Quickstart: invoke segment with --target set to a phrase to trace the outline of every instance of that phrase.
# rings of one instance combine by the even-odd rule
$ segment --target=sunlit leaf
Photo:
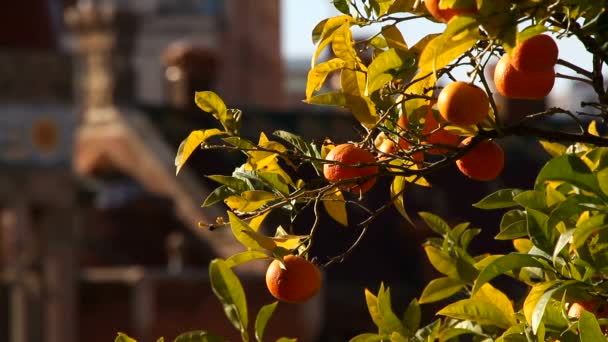
[[[249,191],[245,191],[238,196],[229,196],[224,200],[227,206],[236,211],[245,212],[251,212],[256,210],[260,208],[269,202],[276,199],[276,196],[272,193],[266,191],[258,190],[253,190]]]
[[[503,189],[495,192],[487,196],[472,206],[482,209],[497,209],[511,207],[518,205],[513,199],[514,197],[524,191],[520,189]]]
[[[209,265],[209,275],[213,291],[222,304],[226,315],[234,327],[243,335],[247,333],[248,321],[248,314],[245,293],[240,281],[223,259],[214,259]]]
[[[215,118],[219,120],[222,125],[227,132],[238,133],[240,129],[242,114],[240,110],[234,109],[227,109],[225,104],[219,96],[213,92],[209,91],[203,91],[199,92],[195,92],[195,102],[199,108],[206,112],[211,113]]]
[[[506,272],[525,267],[543,267],[543,264],[537,261],[536,258],[528,254],[512,254],[505,255],[494,260],[489,264],[480,272],[472,290],[475,294],[482,286],[496,277],[506,273]]]
[[[536,180],[535,185],[535,190],[542,190],[542,189],[547,181],[564,181],[569,183],[584,190],[590,191],[600,196],[605,196],[599,187],[596,177],[592,173],[588,166],[580,159],[572,155],[562,155],[551,160],[545,164],[539,173]]]
[[[400,30],[394,25],[386,25],[388,26],[383,26],[381,30],[382,34],[386,40],[388,47],[400,50],[404,50],[404,51],[408,49],[407,43],[406,43]]]
[[[247,251],[239,253],[233,255],[229,258],[225,260],[227,266],[231,268],[250,261],[269,258],[268,254],[258,251]]]
[[[465,284],[462,280],[447,277],[443,277],[434,279],[428,283],[423,291],[419,300],[420,304],[430,303],[442,300],[448,298],[453,295],[459,291],[463,288]]]
[[[355,20],[351,16],[347,15],[342,15],[335,17],[331,18],[321,21],[313,30],[313,43],[317,44],[317,46],[311,60],[311,68],[314,67],[319,56],[333,39],[333,35],[335,34],[336,30],[340,28],[344,23],[351,23]]]
[[[116,339],[115,337],[115,342],[137,342],[136,340],[123,333],[119,332],[118,333]]]
[[[383,336],[379,334],[368,333],[365,333],[358,335],[350,339],[349,342],[380,342],[384,341],[384,337]]]
[[[413,222],[407,213],[405,206],[404,195],[404,189],[408,183],[404,176],[396,176],[391,184],[390,189],[390,193],[392,198],[394,198],[393,204],[397,210],[409,223],[413,225]]]
[[[175,160],[176,173],[177,175],[196,148],[199,148],[201,144],[211,137],[219,135],[226,135],[227,133],[216,128],[211,129],[201,130],[192,131],[186,139],[182,141],[179,147]]]
[[[258,342],[262,342],[265,329],[268,322],[275,310],[278,303],[277,301],[273,302],[273,303],[263,306],[259,311],[256,317],[255,324],[255,337]]]
[[[405,311],[403,315],[402,323],[406,330],[412,335],[419,329],[421,321],[421,309],[418,302],[415,297],[410,303]]]
[[[579,321],[580,342],[602,341],[605,341],[606,339],[594,314],[588,311],[583,309],[580,316]]]
[[[451,278],[458,279],[460,278],[458,272],[457,264],[457,260],[451,257],[447,254],[439,249],[435,247],[430,245],[425,245],[424,249],[430,262],[436,270],[445,275]]]
[[[414,72],[416,67],[415,62],[415,57],[412,53],[405,51],[391,48],[376,57],[369,66],[368,71],[368,78],[367,91],[370,94],[381,88],[395,77],[399,77],[403,72]]]
[[[348,226],[348,219],[344,197],[341,191],[337,189],[324,195],[322,202],[327,213],[337,222],[344,226]]]
[[[478,24],[474,17],[467,16],[457,16],[449,22],[445,31],[439,36],[433,39],[424,49],[419,59],[418,66],[421,72],[434,72],[446,66],[457,57],[461,55],[472,47],[480,37],[477,28]]]
[[[345,22],[333,32],[331,48],[337,58],[339,58],[347,62],[353,62],[357,61],[357,56],[356,52],[354,48],[354,44],[350,27],[350,22]]]
[[[207,207],[225,199],[230,196],[235,195],[235,191],[229,188],[228,186],[223,185],[217,188],[208,195],[204,202],[201,206],[203,207]]]
[[[176,337],[172,342],[223,342],[224,339],[214,334],[204,331],[192,331],[183,333]]]
[[[233,213],[232,212],[228,212],[229,221],[231,226],[232,231],[237,240],[243,244],[246,247],[251,249],[262,250],[262,249],[272,251],[276,247],[276,243],[271,238],[258,233],[255,231]]]
[[[441,235],[447,234],[450,230],[449,225],[440,217],[436,215],[432,214],[428,212],[419,212],[419,215],[432,230]]]
[[[248,224],[251,229],[257,232],[261,226],[261,225],[266,217],[270,214],[271,211],[267,211],[262,214],[257,216],[256,216],[250,220]]]
[[[308,72],[308,76],[306,88],[306,99],[310,99],[314,91],[320,90],[324,83],[327,76],[333,71],[339,70],[343,68],[345,64],[344,60],[337,58],[335,58],[328,61],[321,63],[317,65]]]

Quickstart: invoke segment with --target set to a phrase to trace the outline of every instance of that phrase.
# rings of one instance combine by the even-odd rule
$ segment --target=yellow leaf
[[[514,247],[518,252],[523,253],[528,253],[528,252],[533,246],[532,242],[528,239],[514,239],[513,242]]]
[[[270,238],[276,243],[277,246],[290,250],[294,249],[299,246],[302,240],[307,238],[310,236],[306,235],[287,235],[283,236]]]
[[[352,33],[350,29],[350,22],[345,22],[333,33],[332,42],[332,49],[335,55],[339,58],[347,62],[356,62],[358,58],[357,57],[356,52],[354,48],[354,42],[352,38]]]
[[[272,251],[276,246],[275,242],[271,238],[258,233],[249,226],[244,222],[237,217],[234,213],[228,211],[228,215],[231,226],[231,229],[236,239],[240,242],[246,247],[250,249],[263,249]]]
[[[259,229],[262,223],[266,217],[270,212],[271,211],[267,211],[261,215],[257,216],[250,220],[249,225],[253,230],[257,232]]]
[[[489,283],[485,283],[485,284],[481,286],[477,292],[473,295],[472,299],[494,304],[503,313],[505,317],[508,321],[508,325],[511,326],[517,324],[517,322],[512,302],[510,300],[504,293],[499,290],[495,288]]]
[[[337,222],[344,226],[348,226],[348,221],[346,207],[343,195],[340,190],[336,189],[336,190],[332,192],[325,195],[322,200],[325,209],[330,216]]]
[[[402,176],[396,176],[393,181],[390,187],[390,192],[391,196],[394,200],[393,203],[398,212],[411,224],[414,225],[413,222],[407,213],[405,208],[404,197],[404,191],[406,184],[408,184],[407,180]]]
[[[320,64],[311,69],[308,73],[307,83],[306,88],[306,99],[310,99],[314,91],[319,91],[322,87],[328,75],[332,72],[343,68],[345,64],[344,60],[337,58],[335,58]]]
[[[600,137],[600,135],[597,129],[597,124],[595,120],[592,120],[589,125],[587,130],[589,134]]]
[[[225,135],[229,133],[220,130],[216,128],[211,129],[192,131],[189,135],[180,145],[175,159],[176,173],[177,175],[183,166],[194,151],[197,148],[204,142],[208,139],[214,136],[221,135]]]
[[[400,30],[394,25],[389,25],[382,27],[382,35],[385,37],[388,47],[403,50],[407,50],[408,47],[402,35]]]
[[[251,212],[256,210],[260,208],[270,201],[276,199],[275,195],[269,192],[260,190],[244,191],[240,196],[231,196],[227,197],[224,201],[232,210],[243,212]]]
[[[350,16],[346,15],[336,16],[338,17],[329,18],[323,26],[323,29],[320,35],[320,40],[314,53],[311,60],[311,68],[315,68],[314,67],[319,56],[327,46],[333,40],[333,36],[338,28],[339,28],[345,23],[351,24],[355,19]]]
[[[542,145],[546,152],[550,154],[551,156],[556,157],[562,155],[566,152],[567,148],[565,145],[558,143],[541,140],[540,141],[541,145]]]
[[[413,176],[409,176],[405,177],[405,179],[408,183],[412,183],[425,187],[431,187],[431,184],[423,177],[415,175],[411,175]],[[410,168],[410,169],[414,170],[418,170],[419,169],[418,165],[413,164]]]

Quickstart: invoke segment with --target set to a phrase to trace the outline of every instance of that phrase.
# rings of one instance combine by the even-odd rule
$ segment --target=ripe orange
[[[572,303],[568,311],[568,317],[575,318],[580,318],[581,313],[583,309],[592,313],[594,313],[597,318],[603,318],[608,317],[608,307],[606,303],[602,303],[601,301],[593,299],[594,300],[590,300],[577,302]]]
[[[474,85],[464,82],[459,81],[448,84],[440,93],[437,102],[438,109],[440,114],[446,121],[459,126],[475,125],[481,122],[488,116],[489,108],[489,99],[486,93],[480,88]]]
[[[489,181],[495,179],[502,171],[504,167],[504,153],[501,147],[493,141],[483,141],[466,153],[466,154],[456,161],[456,165],[461,172],[470,178],[481,181]],[[462,147],[469,145],[472,141],[472,137],[468,137],[460,143]]]
[[[375,163],[375,156],[370,152],[364,149],[358,147],[352,144],[340,144],[333,148],[326,156],[326,161],[334,161],[342,164],[328,163],[324,164],[323,171],[325,178],[332,183],[351,179],[352,181],[340,185],[340,189],[355,193],[365,193],[374,185],[376,181],[375,177],[368,178],[364,181],[356,178],[371,176],[378,173],[378,167],[374,165],[362,166],[347,166],[350,165],[356,165],[362,163]]]
[[[424,3],[428,11],[436,20],[447,23],[453,17],[465,13],[470,13],[474,14],[478,12],[476,7],[469,8],[449,9],[439,9],[439,2],[442,0],[425,0]]]
[[[449,146],[457,146],[459,141],[459,136],[453,134],[443,129],[439,129],[439,123],[435,118],[431,106],[429,106],[429,110],[426,118],[425,125],[422,132],[424,135],[428,135],[426,138],[426,142],[432,144],[437,144]],[[427,150],[428,153],[433,154],[443,154],[449,152],[450,150],[446,148],[432,148]]]
[[[505,53],[497,64],[494,73],[494,82],[497,89],[502,95],[510,98],[531,99],[541,99],[548,95],[552,89],[555,81],[555,73],[553,69],[549,69],[540,71],[530,71],[526,72],[518,71],[510,62],[510,57]]]
[[[282,301],[292,303],[300,303],[306,301],[312,297],[319,291],[321,284],[321,276],[317,267],[306,259],[300,256],[289,255],[284,257],[284,261],[285,269],[282,269],[279,260],[274,260],[269,266],[266,273],[266,285],[271,294],[276,298]]]
[[[558,56],[558,47],[554,40],[550,36],[541,34],[528,39],[518,44],[513,50],[510,55],[510,64],[516,69],[523,72],[536,71],[552,70],[557,62]]]

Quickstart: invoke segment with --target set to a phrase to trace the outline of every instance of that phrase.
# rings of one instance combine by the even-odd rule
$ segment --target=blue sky
[[[311,41],[311,32],[315,25],[321,20],[338,14],[329,0],[281,0],[281,11],[282,37],[281,41],[283,56],[287,59],[301,58],[306,59],[312,55],[314,47]],[[560,58],[576,63],[586,68],[591,68],[591,55],[586,52],[580,43],[572,39],[558,41],[560,52]],[[412,45],[428,32],[438,32],[442,30],[444,24],[437,24],[423,20],[417,20],[414,22],[410,22],[400,27],[408,44]],[[557,88],[564,89],[564,80],[558,80]],[[558,66],[557,71],[568,74],[574,74]]]

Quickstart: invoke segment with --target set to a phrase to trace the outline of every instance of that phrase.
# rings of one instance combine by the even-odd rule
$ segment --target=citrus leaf
[[[446,277],[434,279],[427,284],[423,291],[419,300],[419,303],[422,304],[430,303],[442,300],[447,298],[453,295],[462,289],[465,284],[462,280]]]
[[[251,188],[249,184],[241,179],[235,177],[222,175],[210,175],[206,177],[226,186],[240,193],[244,191],[251,190]]]
[[[262,342],[265,329],[268,322],[275,310],[278,303],[277,301],[273,302],[273,303],[263,306],[259,311],[256,317],[255,324],[255,337],[258,342]]]
[[[381,88],[395,77],[406,72],[413,72],[416,70],[415,57],[412,53],[392,48],[383,52],[376,57],[369,66],[368,71],[368,77],[367,92],[370,94]]]
[[[244,212],[251,212],[256,210],[260,208],[269,202],[276,199],[276,196],[272,193],[266,191],[258,190],[253,190],[249,191],[246,191],[240,194],[240,196],[231,196],[227,197],[224,201],[232,210]]]
[[[572,240],[571,248],[576,249],[580,248],[594,232],[608,228],[608,225],[605,224],[606,218],[606,214],[598,214],[586,218],[582,218],[577,224],[576,229],[573,235]]]
[[[504,274],[509,271],[525,267],[538,267],[542,268],[543,264],[536,260],[536,258],[528,254],[521,254],[513,253],[511,254],[505,255],[495,259],[481,270],[472,290],[473,294],[477,292],[482,286],[496,277]]]
[[[408,47],[399,29],[394,25],[386,25],[388,26],[383,26],[381,30],[382,34],[386,40],[388,47],[406,51]]]
[[[545,140],[540,140],[540,142],[543,147],[547,153],[554,157],[560,156],[566,153],[567,147],[564,145],[559,143],[544,141]]]
[[[355,336],[348,341],[350,342],[380,342],[384,341],[384,337],[382,335],[370,333],[366,333]]]
[[[115,342],[137,342],[136,340],[121,332],[118,332],[116,339],[115,337]]]
[[[215,93],[210,91],[203,91],[199,92],[195,92],[195,102],[199,108],[206,112],[211,113],[215,117],[222,122],[224,122],[227,110],[226,106],[222,99]]]
[[[216,128],[211,129],[201,130],[192,131],[187,138],[183,140],[179,146],[176,156],[175,161],[176,171],[176,175],[177,175],[196,148],[199,148],[201,144],[211,137],[219,135],[224,135],[229,134]]]
[[[209,194],[201,206],[203,207],[207,207],[225,199],[230,196],[235,195],[235,191],[231,189],[227,186],[223,185],[217,188]]]
[[[520,189],[503,189],[495,192],[487,196],[472,206],[482,209],[497,209],[511,207],[518,205],[513,199],[513,198],[524,191]]]
[[[317,65],[308,72],[308,76],[306,88],[306,99],[310,99],[314,91],[320,90],[323,85],[325,81],[327,76],[333,71],[338,70],[343,68],[345,64],[344,60],[337,58],[335,58],[328,61],[321,63]]]
[[[601,190],[597,181],[597,178],[594,176],[589,168],[582,160],[575,156],[571,155],[563,155],[552,159],[546,163],[539,173],[535,182],[535,189],[541,191],[547,181],[564,181],[569,183],[584,190],[590,191],[599,196],[605,198],[606,197]]]
[[[594,314],[588,311],[583,309],[580,316],[579,323],[580,341],[583,342],[601,341],[605,341],[606,339]]]
[[[264,259],[269,258],[268,254],[258,251],[246,251],[239,253],[235,254],[225,260],[227,266],[231,268],[239,265],[253,260]]]
[[[250,220],[248,224],[251,229],[257,232],[259,229],[264,220],[268,215],[272,211],[267,211],[262,214],[257,216],[256,216]]]
[[[405,311],[403,316],[402,323],[406,330],[412,335],[419,329],[421,321],[421,310],[418,302],[415,297],[410,303]]]
[[[401,176],[396,176],[391,184],[390,189],[391,198],[393,198],[393,204],[399,213],[413,226],[413,222],[407,213],[406,208],[405,210],[404,191],[405,187],[408,183],[405,177]]]
[[[323,198],[322,202],[325,209],[328,214],[337,222],[344,226],[348,226],[348,220],[345,201],[342,192],[337,189],[326,194]]]
[[[226,315],[234,327],[241,332],[242,335],[246,334],[248,323],[248,316],[246,299],[244,291],[240,281],[223,259],[214,259],[209,265],[209,275],[213,291],[222,304]]]
[[[458,272],[457,264],[457,260],[451,257],[447,254],[441,250],[435,247],[430,245],[425,245],[424,249],[430,262],[436,270],[445,275],[451,278],[458,279],[460,278]]]
[[[339,58],[347,62],[357,62],[357,57],[356,52],[354,48],[354,42],[352,37],[352,33],[350,29],[350,22],[345,22],[333,32],[331,48],[337,58]]]
[[[204,331],[193,331],[184,333],[182,333],[172,341],[174,342],[223,342],[224,339],[214,334]]]
[[[426,212],[419,212],[419,214],[425,222],[432,230],[441,235],[447,234],[450,230],[449,225],[440,217],[436,215]]]
[[[457,57],[461,55],[472,47],[480,37],[477,28],[478,24],[474,17],[460,15],[456,17],[448,23],[446,30],[440,35],[431,40],[425,47],[420,56],[418,63],[418,67],[422,73],[430,72],[434,72],[446,66]]]
[[[243,244],[247,248],[260,250],[262,249],[272,251],[276,246],[276,244],[271,238],[258,233],[255,231],[233,213],[229,211],[228,214],[229,220],[233,234],[237,240]]]
[[[404,327],[401,322],[401,321],[392,310],[391,302],[390,289],[384,290],[384,286],[381,286],[377,299],[378,311],[380,316],[383,323],[382,329],[387,333],[394,333],[392,332],[404,333]]]
[[[333,40],[333,36],[337,30],[345,23],[351,23],[355,20],[351,16],[347,15],[342,15],[335,17],[331,18],[321,21],[313,30],[313,43],[318,45],[317,46],[314,53],[311,59],[311,69],[315,66],[317,60],[320,54],[327,46]]]

